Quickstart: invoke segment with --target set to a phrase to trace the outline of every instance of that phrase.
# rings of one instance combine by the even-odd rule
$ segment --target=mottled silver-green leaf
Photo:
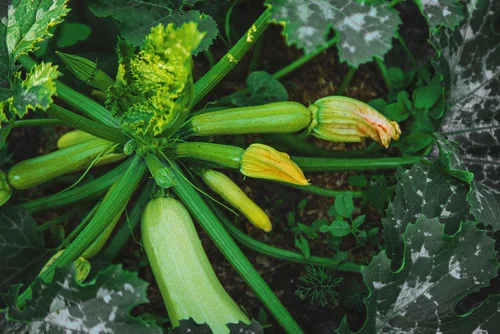
[[[496,189],[500,188],[500,35],[494,32],[494,25],[497,21],[500,10],[497,0],[485,0],[483,1],[468,1],[466,8],[467,13],[465,23],[455,30],[441,29],[431,36],[431,42],[438,52],[439,56],[434,65],[436,70],[444,75],[446,85],[448,89],[448,101],[449,109],[443,117],[440,130],[451,140],[459,142],[464,151],[463,158],[470,172],[474,173],[476,180]]]
[[[195,55],[209,48],[218,33],[217,25],[211,16],[207,15],[196,10],[180,10],[184,6],[191,6],[197,1],[172,0],[92,0],[89,6],[90,10],[98,17],[112,17],[120,22],[120,29],[122,36],[126,41],[135,46],[141,46],[146,35],[150,33],[151,28],[161,23],[166,26],[169,23],[174,23],[176,27],[180,27],[185,23],[192,21],[196,23],[199,31],[206,33],[203,39],[196,49],[193,53]]]
[[[465,221],[469,214],[469,206],[466,199],[469,190],[469,186],[449,176],[445,175],[436,167],[415,164],[410,170],[399,169],[397,175],[398,183],[396,189],[396,196],[387,209],[386,217],[382,219],[384,230],[384,238],[388,256],[393,260],[395,268],[401,264],[404,245],[401,236],[406,230],[408,225],[415,222],[418,217],[437,218],[445,225],[447,233],[454,233],[459,226],[460,222]]]
[[[45,244],[42,232],[37,227],[36,223],[27,211],[18,207],[3,207],[0,211],[0,255],[0,292],[6,292],[11,284],[22,283],[29,283],[38,273],[43,266],[43,263],[49,258],[50,251],[45,248]]]
[[[460,0],[414,0],[417,5],[429,24],[432,28],[436,28],[442,25],[448,28],[453,29],[458,25],[464,17],[462,7],[460,4]]]
[[[10,104],[10,111],[22,118],[28,111],[37,109],[46,110],[53,101],[52,98],[56,93],[56,85],[55,81],[58,76],[57,66],[54,66],[50,63],[43,63],[35,65],[29,73],[27,73],[25,79],[22,79],[21,72],[17,72],[14,77],[12,91],[12,97],[8,100]]]
[[[454,313],[456,303],[469,294],[487,286],[491,278],[495,277],[499,266],[496,260],[495,241],[487,235],[486,231],[478,229],[473,222],[464,223],[459,232],[453,236],[444,235],[445,226],[436,219],[421,217],[413,224],[409,225],[404,235],[404,264],[395,272],[391,270],[390,260],[384,252],[376,256],[368,267],[363,269],[364,280],[370,290],[370,294],[365,300],[367,307],[367,319],[361,332],[366,333],[470,333],[470,331],[445,331],[444,328],[452,328],[457,321],[464,321]],[[484,323],[484,318],[472,315],[468,317],[469,325],[473,327]],[[345,332],[347,324],[343,322],[341,332]]]
[[[266,4],[272,8],[272,20],[277,23],[284,24],[283,32],[289,44],[295,44],[309,53],[319,46],[325,44],[326,40],[331,28],[334,28],[338,36],[338,45],[340,59],[355,67],[370,61],[375,57],[382,58],[392,48],[392,38],[395,37],[401,20],[396,10],[388,8],[386,3],[368,5],[352,0],[267,0]]]
[[[69,10],[66,6],[67,0],[13,0],[8,7],[7,17],[2,17],[1,24],[6,26],[6,42],[7,48],[11,62],[15,61],[21,55],[35,50],[35,44],[50,36],[49,28],[60,23]]]
[[[53,334],[64,333],[163,333],[159,328],[151,324],[147,324],[138,319],[130,316],[131,309],[139,304],[148,302],[146,295],[147,283],[137,277],[137,273],[125,271],[119,266],[112,266],[98,274],[95,279],[88,283],[81,285],[75,282],[75,275],[73,267],[58,269],[51,283],[46,283],[39,279],[31,286],[32,292],[32,299],[27,302],[26,308],[22,311],[11,305],[8,313],[9,319],[23,321],[22,327],[16,321],[9,321],[8,326],[16,326],[16,333],[49,333]]]
[[[467,201],[470,205],[470,212],[474,217],[476,222],[492,227],[496,231],[500,230],[500,220],[497,218],[500,217],[500,192],[497,190],[475,180],[473,174],[469,172],[467,167],[462,159],[460,149],[457,144],[444,140],[440,138],[437,142],[439,149],[438,165],[442,171],[460,180],[469,184],[469,192],[467,196]]]
[[[496,231],[500,230],[500,192],[479,182],[473,181],[470,187],[470,192],[467,198],[471,208],[470,212],[473,215],[477,222],[491,227]]]

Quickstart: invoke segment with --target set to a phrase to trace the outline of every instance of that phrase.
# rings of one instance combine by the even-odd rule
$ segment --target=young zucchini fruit
[[[54,178],[86,167],[90,165],[94,159],[100,155],[104,155],[111,150],[114,144],[108,141],[97,138],[40,156],[20,162],[13,166],[8,174],[8,180],[11,186],[17,189],[28,189],[48,181]]]
[[[202,113],[191,118],[190,123],[192,133],[197,136],[220,135],[255,133],[291,133],[299,131],[306,128],[311,123],[311,113],[308,108],[297,102],[277,102],[256,106],[226,109],[219,111]]]
[[[182,203],[175,198],[156,198],[148,203],[142,216],[141,229],[143,244],[156,280],[159,287],[171,321],[174,328],[180,326],[180,321],[190,319],[199,324],[207,324],[214,333],[229,333],[229,328],[225,325],[242,322],[249,325],[250,320],[226,292],[217,278],[205,253],[189,213]]]
[[[265,231],[269,233],[272,229],[272,225],[270,220],[266,213],[254,202],[248,197],[240,187],[224,174],[218,171],[208,169],[203,172],[202,176],[203,180],[208,187],[218,194],[239,211],[256,227]]]

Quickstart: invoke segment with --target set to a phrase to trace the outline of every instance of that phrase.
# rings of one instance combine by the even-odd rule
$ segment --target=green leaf
[[[461,23],[464,17],[462,7],[459,0],[442,0],[432,1],[418,0],[414,0],[417,5],[429,24],[433,28],[437,28],[442,25],[452,30]]]
[[[24,80],[21,77],[21,72],[17,72],[14,78],[12,90],[12,97],[7,101],[10,105],[10,111],[14,114],[22,117],[31,110],[39,109],[46,110],[53,102],[52,98],[56,93],[56,85],[55,81],[58,76],[57,66],[55,66],[50,63],[43,63],[35,65],[32,69],[26,76]]]
[[[409,117],[411,108],[412,108],[412,104],[409,98],[409,94],[405,91],[400,91],[397,96],[397,102],[386,105],[383,110],[383,114],[388,117],[388,118],[397,122],[401,122],[405,120]]]
[[[321,226],[319,231],[325,233],[329,232],[335,237],[343,237],[351,233],[351,226],[346,221],[342,220],[335,220],[329,225]]]
[[[37,108],[46,109],[51,102],[55,89],[52,81],[57,75],[56,67],[49,64],[41,64],[35,69],[23,80],[15,63],[19,56],[37,50],[36,44],[51,36],[49,29],[61,22],[69,10],[66,6],[67,0],[34,0],[30,1],[14,0],[10,5],[2,5],[0,25],[0,124],[14,118],[25,114],[28,110]],[[3,133],[0,137],[1,141],[5,140]]]
[[[357,217],[352,221],[352,228],[353,230],[357,230],[364,222],[366,217],[366,215],[361,215]]]
[[[366,176],[362,175],[351,175],[353,176],[349,176],[347,180],[349,184],[355,187],[366,187],[368,183]]]
[[[427,148],[431,144],[436,140],[433,134],[415,132],[417,133],[412,133],[402,138],[398,144],[403,152],[408,155],[414,154],[418,152]]]
[[[374,57],[382,58],[392,48],[392,38],[395,37],[401,20],[396,10],[388,8],[385,3],[366,5],[354,0],[309,0],[288,1],[284,0],[267,0],[266,4],[272,8],[272,22],[283,24],[283,34],[286,38],[288,44],[295,44],[300,48],[304,49],[306,53],[311,53],[319,46],[325,44],[326,37],[332,27],[336,30],[338,37],[337,44],[341,61],[345,61],[350,65],[356,67],[364,63],[372,61]]]
[[[32,285],[32,299],[28,301],[25,309],[21,311],[12,304],[8,312],[9,319],[23,321],[22,325],[13,321],[9,321],[9,328],[15,328],[21,332],[37,332],[42,328],[44,333],[64,333],[71,332],[88,333],[95,332],[134,333],[162,333],[161,329],[151,324],[147,324],[138,319],[130,316],[130,310],[139,304],[147,303],[146,291],[148,283],[138,278],[136,273],[126,271],[117,265],[100,272],[92,282],[81,285],[75,282],[75,275],[73,267],[57,269],[52,283],[46,283],[39,279]]]
[[[455,333],[469,332],[461,329],[457,331],[448,331],[444,329],[456,328],[455,322],[461,319],[454,312],[456,303],[469,294],[478,290],[482,287],[488,286],[490,279],[496,276],[499,265],[496,261],[495,241],[487,235],[486,231],[478,229],[473,222],[464,223],[457,234],[451,237],[444,234],[445,226],[436,219],[420,217],[414,225],[409,225],[404,234],[404,265],[395,272],[391,271],[391,264],[384,251],[376,256],[368,267],[363,269],[363,277],[371,292],[365,300],[367,307],[367,319],[361,332],[368,333],[379,333],[410,332],[417,328],[423,333],[432,332]],[[341,327],[344,332],[348,329],[345,320]],[[469,321],[474,321],[474,317],[470,316]],[[483,318],[479,324],[483,323]]]
[[[193,91],[191,65],[192,59],[191,54],[203,38],[203,34],[197,30],[195,23],[191,22],[175,29],[171,23],[165,27],[161,24],[151,29],[151,33],[145,37],[143,46],[137,54],[134,49],[124,41],[119,42],[118,49],[120,60],[120,65],[115,84],[109,88],[107,103],[115,116],[121,118],[122,126],[126,131],[138,134],[156,136],[177,123],[183,123],[191,106]]]
[[[48,29],[60,23],[69,10],[66,6],[67,0],[33,0],[29,1],[21,0],[14,0],[10,6],[7,17],[2,19],[0,25],[8,28],[0,29],[0,34],[5,32],[6,44],[11,64],[22,55],[36,50],[35,44],[52,35]],[[4,38],[3,33],[0,38]]]
[[[161,23],[165,26],[172,22],[177,28],[188,22],[195,22],[199,31],[204,32],[205,35],[203,39],[193,52],[195,56],[200,52],[207,50],[217,36],[218,32],[217,25],[211,16],[207,15],[196,10],[191,10],[187,11],[180,9],[186,6],[191,6],[197,1],[169,0],[148,0],[144,1],[140,0],[93,0],[89,6],[90,10],[98,17],[112,17],[120,22],[120,29],[122,36],[126,41],[134,46],[141,46],[146,35],[150,33],[151,28]]]
[[[60,28],[59,34],[57,37],[57,45],[59,48],[63,48],[75,45],[76,44],[81,41],[84,41],[90,36],[91,30],[90,26],[86,25],[87,24],[68,22],[64,22]]]
[[[493,28],[497,22],[500,9],[496,0],[467,2],[467,16],[463,25],[454,31],[441,29],[432,34],[430,39],[439,56],[434,63],[435,71],[444,75],[444,82],[448,91],[447,102],[449,109],[441,120],[441,132],[451,140],[459,142],[464,151],[463,158],[470,172],[474,173],[476,180],[496,189],[500,189],[500,135],[500,35],[495,33]]]
[[[429,109],[436,104],[439,99],[444,95],[444,87],[437,85],[425,85],[427,86],[418,87],[413,93],[413,100],[415,108],[424,109]]]
[[[398,170],[397,175],[398,183],[396,189],[396,196],[387,209],[387,216],[381,220],[384,227],[384,237],[388,256],[392,259],[396,268],[401,264],[404,247],[401,235],[405,232],[408,225],[415,222],[418,217],[437,218],[446,226],[446,233],[453,233],[459,228],[460,222],[465,221],[469,213],[469,206],[465,198],[469,190],[467,185],[441,173],[437,167],[414,164],[410,170]]]
[[[268,103],[284,101],[288,101],[288,94],[286,89],[280,81],[272,77],[272,75],[264,71],[257,71],[251,73],[246,80],[250,93],[249,95],[244,93],[236,93],[231,96],[231,102],[238,107],[259,105]]]
[[[344,192],[336,197],[334,205],[335,205],[335,209],[338,214],[343,217],[350,218],[353,212],[354,208],[352,193],[350,192]]]
[[[387,73],[390,80],[392,84],[394,89],[400,89],[404,87],[405,75],[402,69],[401,68],[392,66],[393,67],[389,67]]]
[[[301,234],[295,237],[295,245],[303,254],[305,258],[309,258],[310,256],[310,249],[308,240],[302,235]]]
[[[19,207],[3,207],[0,211],[0,255],[0,288],[0,292],[6,292],[10,285],[18,283],[29,283],[35,278],[45,263],[50,257],[50,250],[46,249],[43,235],[38,229],[34,220],[27,211]]]

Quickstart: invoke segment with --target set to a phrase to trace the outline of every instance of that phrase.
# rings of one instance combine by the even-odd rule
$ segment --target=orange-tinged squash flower
[[[204,171],[202,175],[204,181],[212,190],[218,194],[239,211],[256,227],[265,231],[269,233],[272,229],[272,225],[270,220],[266,213],[254,202],[248,197],[240,187],[224,174],[218,171],[209,169]]]
[[[364,137],[369,137],[378,142],[387,148],[392,140],[398,140],[401,134],[401,131],[397,122],[391,121],[376,110],[370,106],[362,102],[351,98],[340,96],[330,96],[318,100],[313,104],[309,108],[312,114],[312,121],[307,130],[314,136],[323,139],[336,142],[358,142],[362,141]]]
[[[302,171],[290,158],[288,154],[279,151],[269,146],[261,144],[252,144],[246,149],[241,158],[241,163],[240,170],[242,174],[249,177],[265,179],[295,184],[304,186],[309,184]]]

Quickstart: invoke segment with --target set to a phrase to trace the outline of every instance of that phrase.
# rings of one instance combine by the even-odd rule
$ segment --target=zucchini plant
[[[165,319],[152,316],[130,317],[130,308],[144,302],[146,285],[133,273],[106,264],[115,259],[139,227],[141,244],[164,302],[173,332],[263,332],[264,319],[241,308],[217,278],[192,221],[193,217],[286,333],[303,333],[304,329],[244,254],[240,245],[281,260],[309,265],[304,282],[325,287],[300,287],[299,297],[338,305],[343,294],[335,290],[347,279],[328,277],[338,273],[362,276],[366,294],[357,298],[367,306],[365,320],[355,329],[365,332],[407,331],[425,322],[424,328],[451,332],[467,321],[454,310],[457,301],[487,285],[498,269],[491,230],[497,231],[498,195],[496,174],[484,168],[484,182],[474,178],[474,165],[465,165],[475,152],[465,154],[465,163],[458,148],[445,137],[476,131],[497,131],[497,118],[482,114],[479,124],[453,132],[463,98],[454,90],[469,72],[450,75],[450,66],[468,58],[469,29],[475,30],[479,15],[485,14],[490,28],[494,27],[493,0],[481,4],[440,1],[429,5],[416,0],[413,10],[419,12],[438,58],[417,62],[406,43],[398,10],[412,12],[400,1],[362,3],[352,0],[342,6],[334,1],[266,1],[257,19],[221,59],[195,81],[193,57],[204,54],[210,63],[213,54],[209,47],[218,32],[213,18],[202,11],[204,1],[172,1],[167,5],[159,1],[89,1],[89,8],[96,17],[113,16],[117,36],[113,79],[99,61],[61,50],[53,52],[69,71],[89,88],[89,96],[63,83],[66,79],[41,48],[49,48],[55,30],[57,47],[79,42],[62,40],[84,38],[86,29],[64,20],[69,11],[67,0],[15,0],[2,7],[0,29],[0,148],[8,149],[13,128],[62,125],[73,128],[58,139],[57,150],[0,167],[0,236],[4,240],[8,233],[24,241],[17,246],[22,256],[9,255],[0,265],[2,296],[0,307],[0,330],[44,331],[111,332],[126,329],[135,332],[159,332]],[[341,61],[347,61],[349,68],[335,95],[318,96],[307,104],[266,96],[258,98],[261,79],[284,89],[277,80],[288,74],[335,44]],[[287,42],[305,50],[304,55],[272,76],[254,71],[248,78],[249,89],[211,102],[207,97],[254,45],[257,56],[264,31],[271,22],[282,23]],[[306,226],[289,214],[287,229],[236,182],[226,175],[227,170],[296,190],[337,198],[325,217]],[[397,168],[395,187],[360,191],[338,191],[315,185],[314,172],[390,171]],[[343,95],[360,65],[373,60],[387,94],[367,103]],[[250,224],[266,233],[292,232],[299,253],[268,245],[247,235],[229,221],[220,206],[242,214]],[[478,309],[469,308],[468,329],[490,328],[498,317],[486,319],[481,314],[498,307],[498,295],[492,295]],[[385,241],[367,261],[348,261],[339,244],[352,237],[354,251],[377,239]],[[392,199],[381,222],[373,222],[365,215],[356,215],[353,197],[377,207]],[[488,58],[483,79],[475,79],[482,95],[489,80],[496,80],[500,65]],[[332,257],[311,255],[310,243],[323,237],[336,254]],[[409,54],[410,64],[392,65],[391,42],[395,36],[398,48]],[[78,221],[69,235],[57,238],[57,229],[65,219]],[[356,149],[337,153],[313,144],[335,143]],[[230,16],[236,3],[225,12],[226,43],[231,45]],[[482,44],[492,45],[499,35],[480,30]],[[57,244],[55,249],[47,250],[43,231],[48,231]],[[347,317],[339,317],[338,332],[351,332]],[[60,192],[53,191],[65,176],[72,182]],[[39,230],[25,238],[21,227]],[[231,140],[248,134],[249,144]],[[366,178],[352,183],[367,188],[369,183]],[[31,214],[48,221],[36,226]],[[87,317],[91,304],[101,311]],[[20,268],[9,275],[6,271],[17,263]],[[336,32],[332,39],[325,39],[332,26]],[[456,35],[466,36],[464,48]],[[481,143],[485,135],[469,137]],[[67,32],[77,28],[81,37]],[[28,114],[41,117],[20,120]],[[454,30],[464,17],[464,27]],[[303,156],[288,155],[288,149]]]

